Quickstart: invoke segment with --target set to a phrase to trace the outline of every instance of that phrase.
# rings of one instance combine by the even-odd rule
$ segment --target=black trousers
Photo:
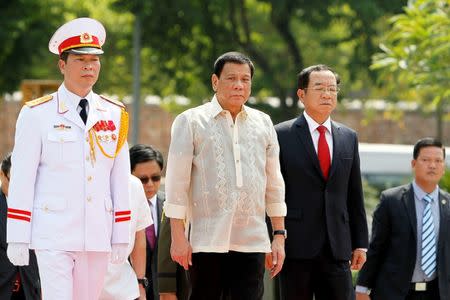
[[[22,285],[19,290],[20,291],[14,292],[12,293],[11,298],[10,300],[24,300],[26,299],[23,289]]]
[[[189,269],[189,274],[192,287],[191,300],[220,300],[224,299],[239,300],[257,300],[262,299],[264,291],[263,276],[264,278],[264,267],[265,253],[244,253],[231,251],[227,253],[194,253],[192,256],[192,265]]]
[[[440,300],[439,289],[438,283],[438,279],[436,277],[430,284],[430,288],[426,291],[415,291],[411,289],[408,293],[407,298],[406,296],[405,300]]]
[[[332,256],[331,251],[328,247],[324,247],[320,254],[316,258],[310,259],[291,259],[287,258],[284,263],[280,278],[280,295],[282,300],[312,300],[314,294],[315,300],[351,300],[355,299],[355,295],[353,287],[349,261],[336,261]]]

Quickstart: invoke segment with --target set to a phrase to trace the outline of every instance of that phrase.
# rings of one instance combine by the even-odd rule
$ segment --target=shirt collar
[[[214,118],[222,112],[225,111],[221,106],[217,99],[216,94],[214,94],[214,95],[210,102],[210,113],[212,118]],[[243,113],[246,117],[248,115],[246,106],[244,104],[239,114]]]
[[[303,112],[303,113],[308,125],[311,134],[312,133],[318,128],[318,127],[322,125],[326,127],[329,133],[331,134],[331,119],[329,116],[327,119],[323,124],[319,124],[306,113],[306,111]]]
[[[412,183],[413,187],[414,193],[417,198],[421,200],[428,194],[424,191],[420,187],[416,182],[414,179]],[[430,193],[429,193],[432,198],[434,203],[435,198],[436,199],[438,199],[439,195],[439,186],[435,186],[437,187]]]
[[[148,199],[148,201],[153,205],[151,206],[156,207],[157,195],[156,193],[152,198]]]
[[[60,106],[64,106],[69,108],[70,109],[75,109],[78,107],[79,101],[84,97],[81,97],[73,93],[66,88],[64,83],[63,83],[58,90],[59,94],[63,96],[59,98]],[[91,106],[93,95],[93,91],[91,90],[84,98],[88,101],[88,105]]]

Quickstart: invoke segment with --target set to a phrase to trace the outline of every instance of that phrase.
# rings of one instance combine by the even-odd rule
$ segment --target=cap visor
[[[83,54],[100,55],[104,53],[105,52],[101,49],[89,47],[83,47],[81,48],[70,49],[63,52],[65,52],[75,54]]]

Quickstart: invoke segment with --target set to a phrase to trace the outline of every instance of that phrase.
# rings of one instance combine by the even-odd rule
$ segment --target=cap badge
[[[92,43],[93,41],[92,35],[91,35],[88,33],[84,33],[80,35],[80,43]]]

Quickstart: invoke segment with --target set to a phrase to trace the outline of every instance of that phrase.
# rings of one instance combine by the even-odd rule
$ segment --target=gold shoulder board
[[[107,101],[120,107],[124,109],[126,108],[125,105],[121,102],[120,101],[109,98],[103,95],[100,95],[101,98]]]
[[[47,95],[42,97],[29,101],[26,102],[25,105],[31,108],[47,102],[53,99],[53,96],[51,95]]]

